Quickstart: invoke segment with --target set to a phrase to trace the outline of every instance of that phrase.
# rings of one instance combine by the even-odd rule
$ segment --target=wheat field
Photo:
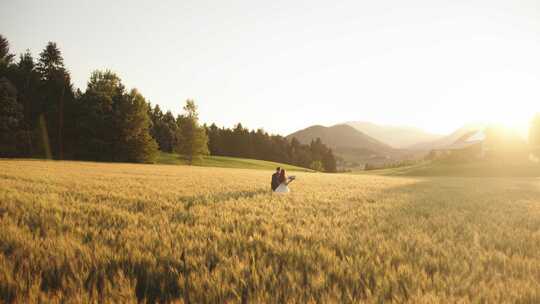
[[[540,178],[416,178],[298,172],[289,195],[272,195],[269,191],[270,171],[157,165],[107,164],[75,162],[0,160],[0,296],[5,303],[339,303],[540,303]]]

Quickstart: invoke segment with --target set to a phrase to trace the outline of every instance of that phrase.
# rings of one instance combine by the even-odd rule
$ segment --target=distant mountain
[[[458,141],[465,136],[480,130],[484,129],[487,125],[479,124],[468,124],[458,129],[449,135],[443,137],[432,141],[428,141],[420,143],[407,147],[408,149],[413,150],[428,150],[442,148],[453,144]]]
[[[298,139],[301,143],[308,144],[313,140],[317,138],[321,139],[323,143],[335,149],[344,148],[351,148],[372,150],[373,152],[382,151],[387,151],[392,150],[392,147],[377,140],[365,134],[346,124],[341,124],[328,127],[318,125],[312,126],[302,130],[293,133],[287,136],[290,140],[294,137]]]
[[[346,124],[351,126],[367,135],[395,148],[405,148],[420,143],[434,141],[444,136],[429,133],[417,128],[402,126],[390,126],[380,125],[369,122],[361,122],[347,122]]]
[[[287,136],[288,139],[297,138],[302,144],[308,144],[313,140],[317,138],[321,139],[323,143],[332,148],[335,154],[343,159],[347,164],[344,166],[360,166],[366,162],[375,160],[382,161],[392,158],[396,154],[400,152],[386,144],[379,141],[365,134],[346,124],[340,124],[329,127],[318,125],[312,126],[302,130],[293,133]]]

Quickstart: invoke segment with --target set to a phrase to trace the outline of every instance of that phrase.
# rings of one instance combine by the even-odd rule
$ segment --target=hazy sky
[[[447,133],[467,122],[496,121],[525,129],[534,111],[540,111],[540,0],[436,1],[313,1],[133,1],[46,1],[0,0],[0,32],[10,40],[12,51],[19,53],[29,48],[36,57],[48,41],[58,42],[77,88],[85,89],[91,70],[110,69],[118,73],[128,88],[136,87],[153,103],[179,114],[186,98],[193,98],[199,104],[201,120],[227,126],[240,122],[251,128],[262,128],[273,133],[286,134],[312,124],[328,125],[351,120],[363,120],[386,124],[415,126],[432,132]]]

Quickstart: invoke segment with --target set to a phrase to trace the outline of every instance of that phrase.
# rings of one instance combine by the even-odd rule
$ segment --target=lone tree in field
[[[533,153],[536,157],[540,157],[540,113],[537,113],[533,119],[533,120],[530,127],[529,138],[529,143],[531,147],[531,149]]]
[[[187,158],[189,164],[192,164],[193,159],[209,154],[208,145],[208,137],[205,128],[199,125],[197,108],[193,100],[187,100],[183,109],[186,113],[178,118],[179,131],[178,129],[176,152],[177,152],[183,155]]]

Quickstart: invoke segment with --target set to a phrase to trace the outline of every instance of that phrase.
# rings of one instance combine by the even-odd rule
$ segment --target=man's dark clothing
[[[276,191],[275,190],[279,185],[279,173],[277,172],[272,175],[271,184],[272,191]]]

